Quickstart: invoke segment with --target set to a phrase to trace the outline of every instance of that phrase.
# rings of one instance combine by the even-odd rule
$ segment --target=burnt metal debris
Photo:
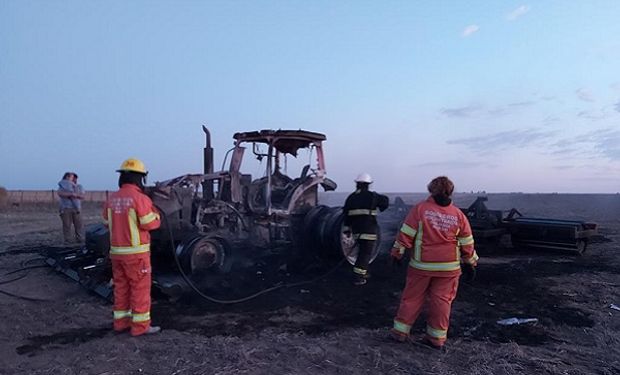
[[[112,274],[109,259],[93,252],[84,247],[79,249],[73,248],[53,248],[48,250],[46,256],[46,263],[51,267],[57,271],[64,274],[80,284],[87,289],[92,291],[107,300],[112,300],[112,286],[110,281]]]

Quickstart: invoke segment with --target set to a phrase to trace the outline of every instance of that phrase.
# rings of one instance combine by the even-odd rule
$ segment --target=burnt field
[[[0,212],[0,292],[1,323],[0,328],[0,374],[348,374],[371,373],[400,374],[620,374],[620,312],[610,308],[610,304],[620,305],[620,195],[560,195],[504,194],[489,196],[488,208],[507,210],[516,206],[524,215],[570,219],[585,219],[599,224],[599,235],[592,240],[583,256],[511,248],[509,240],[479,244],[480,263],[476,281],[461,284],[453,309],[447,352],[437,352],[415,343],[400,344],[391,341],[387,335],[403,287],[406,268],[388,268],[384,253],[371,265],[372,279],[364,287],[352,287],[349,265],[318,264],[284,280],[293,283],[315,278],[315,282],[284,287],[241,304],[220,306],[191,295],[173,301],[156,293],[152,311],[154,324],[162,326],[162,334],[136,338],[111,332],[111,305],[66,277],[44,266],[40,255],[61,243],[60,221],[53,208],[45,206],[19,206]],[[505,327],[496,323],[500,318],[537,318],[539,322]],[[257,286],[251,280],[235,284],[234,297],[246,295]],[[83,216],[88,224],[98,221],[99,207],[93,205],[86,208]],[[458,206],[466,206],[476,198],[473,194],[456,196]],[[412,331],[420,338],[425,327],[424,312]],[[394,239],[388,229],[382,238],[385,251]],[[322,198],[333,205],[341,203],[342,196],[332,195]],[[259,281],[264,287],[283,280],[264,277]],[[411,204],[423,195],[407,195],[404,200]]]

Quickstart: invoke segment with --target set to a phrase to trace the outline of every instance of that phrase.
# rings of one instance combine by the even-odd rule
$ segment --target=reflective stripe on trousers
[[[446,341],[452,302],[456,296],[458,286],[459,276],[448,277],[419,275],[413,268],[408,269],[406,285],[403,291],[398,311],[394,321],[394,330],[404,334],[408,334],[411,327],[419,315],[425,302],[428,301],[428,308],[427,325],[430,329],[427,328],[427,337],[434,345],[441,346]]]
[[[401,322],[397,320],[394,320],[393,325],[393,329],[398,332],[407,335],[409,335],[411,329],[411,325],[406,324]]]
[[[132,314],[132,310],[122,311],[116,311],[116,309],[113,313],[115,321],[116,320],[118,320],[130,318],[133,322],[142,322],[149,321],[150,319],[150,312]]]
[[[115,310],[113,311],[114,319],[116,320],[128,318],[132,318],[132,314],[131,310]]]
[[[120,319],[114,319],[114,330],[121,331],[131,328],[131,334],[135,336],[140,335],[146,332],[150,326],[150,316],[151,300],[150,296],[151,288],[151,267],[149,254],[147,253],[136,258],[126,259],[111,258],[114,284],[114,304],[115,318],[118,316]]]

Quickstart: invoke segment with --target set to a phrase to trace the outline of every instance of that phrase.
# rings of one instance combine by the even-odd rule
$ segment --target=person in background
[[[81,216],[81,201],[84,197],[84,191],[81,185],[77,185],[77,175],[72,172],[66,172],[63,176],[62,180],[58,182],[59,209],[59,213],[62,223],[63,236],[65,244],[69,244],[73,242],[81,243],[83,240],[83,226]],[[73,234],[72,232],[73,225]]]
[[[430,197],[411,208],[398,234],[390,255],[392,260],[400,262],[406,250],[412,250],[405,286],[391,332],[393,338],[399,341],[406,341],[425,301],[428,300],[428,310],[426,334],[422,343],[441,350],[447,338],[452,301],[456,297],[462,265],[472,271],[477,264],[478,257],[474,248],[474,240],[468,219],[460,209],[452,204],[451,196],[454,190],[454,184],[445,176],[434,178],[427,186]]]
[[[79,205],[78,205],[81,212],[81,201],[84,199],[85,195],[85,191],[82,185],[78,183],[78,175],[75,173],[73,173],[73,181],[75,185],[75,191],[77,198],[79,201]]]
[[[358,255],[353,269],[355,285],[362,285],[366,284],[369,277],[368,266],[378,238],[378,226],[376,218],[378,210],[383,211],[389,207],[389,197],[369,190],[369,186],[373,181],[371,177],[368,173],[362,173],[355,179],[356,185],[356,191],[349,195],[345,202],[343,210],[345,214],[343,232],[346,236],[352,236],[357,241],[358,249]]]
[[[111,194],[104,205],[102,214],[105,225],[109,228],[110,236],[110,257],[112,265],[114,290],[113,329],[118,332],[129,330],[132,336],[156,333],[160,331],[160,327],[152,326],[150,313],[151,303],[151,271],[150,248],[150,231],[160,227],[160,217],[151,200],[144,192],[144,183],[147,173],[144,163],[137,159],[130,158],[124,161],[119,169],[118,191]]]

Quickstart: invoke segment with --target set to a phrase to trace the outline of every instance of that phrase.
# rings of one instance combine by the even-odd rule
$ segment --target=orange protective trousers
[[[393,331],[399,335],[408,336],[411,328],[422,309],[425,300],[428,299],[428,310],[426,334],[426,338],[433,344],[437,346],[443,345],[446,342],[452,302],[456,296],[458,287],[459,275],[455,276],[430,276],[418,273],[414,269],[409,268],[405,287],[402,294],[401,301],[394,323]]]
[[[114,321],[113,326],[114,330],[119,332],[129,329],[132,336],[137,336],[145,333],[150,328],[151,288],[151,274],[150,253],[147,252],[138,257],[132,256],[127,259],[111,258],[112,265],[114,288]]]

